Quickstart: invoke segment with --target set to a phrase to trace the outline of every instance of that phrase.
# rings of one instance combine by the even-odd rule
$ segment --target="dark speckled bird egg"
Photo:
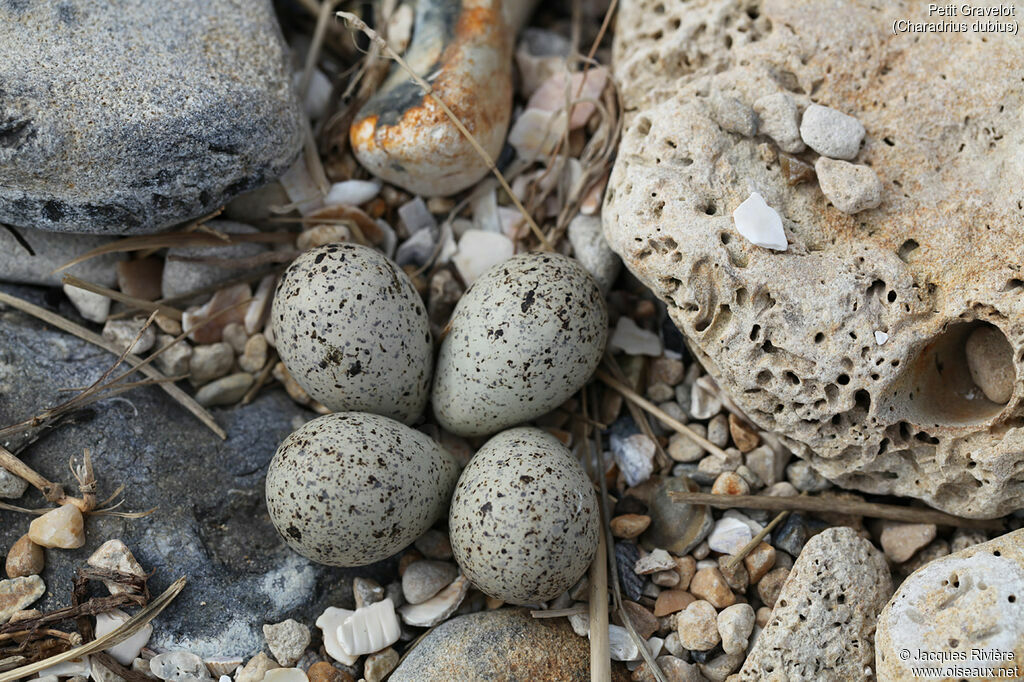
[[[457,304],[439,354],[431,399],[437,420],[445,429],[463,436],[487,435],[543,415],[566,401],[587,382],[602,358],[608,334],[608,316],[605,301],[590,274],[575,260],[553,253],[532,253],[516,256],[494,267],[479,278]]]
[[[425,306],[405,272],[378,251],[358,244],[336,243],[309,250],[295,259],[284,274],[275,294],[272,311],[273,329],[278,353],[293,378],[315,399],[333,411],[359,410],[384,415],[409,424],[421,415],[429,395],[432,366],[433,345]]]
[[[474,456],[461,475],[453,496],[449,516],[450,539],[456,561],[475,586],[488,595],[515,604],[535,604],[555,598],[576,583],[588,569],[597,547],[599,527],[597,501],[591,483],[569,450],[552,436],[536,428],[522,427],[505,431],[491,438]]]
[[[324,564],[350,567],[370,564],[393,555],[419,537],[444,515],[459,472],[456,460],[428,436],[394,420],[377,415],[353,412],[329,414],[306,423],[283,441],[270,464],[266,482],[266,500],[272,522],[291,548],[309,559]]]

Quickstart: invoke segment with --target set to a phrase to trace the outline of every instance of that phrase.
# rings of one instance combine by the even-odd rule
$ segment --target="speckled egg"
[[[586,383],[602,358],[608,334],[608,317],[605,302],[590,274],[575,260],[553,253],[532,253],[516,256],[490,269],[475,282],[457,304],[439,354],[431,399],[438,422],[446,429],[461,436],[487,435],[542,415],[566,401]]]
[[[383,254],[369,247],[337,242],[304,252],[292,262],[278,285],[271,310],[277,351],[293,378],[315,399],[333,411],[366,411],[411,423],[422,413],[429,395],[433,348],[425,306],[406,274]]]
[[[536,428],[521,427],[505,431],[491,438],[474,456],[463,472],[455,489],[449,514],[450,539],[456,561],[475,586],[488,595],[516,604],[534,604],[551,599],[566,591],[582,577],[590,565],[598,543],[599,522],[597,502],[591,483],[572,454],[554,437]]]
[[[394,420],[369,413],[333,413],[307,422],[283,441],[270,464],[266,482],[266,500],[272,522],[291,548],[313,561],[334,566],[362,566],[387,558],[415,540],[445,514],[458,474],[457,461],[428,436]]]

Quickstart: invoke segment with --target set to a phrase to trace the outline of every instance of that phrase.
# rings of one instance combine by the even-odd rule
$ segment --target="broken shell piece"
[[[69,503],[50,511],[31,521],[28,535],[30,540],[36,544],[45,547],[67,549],[73,549],[81,547],[85,544],[84,519],[79,508]]]
[[[337,630],[338,640],[344,650],[351,655],[356,656],[377,652],[397,642],[401,633],[399,621],[395,613],[394,604],[390,597],[369,606],[358,609],[345,619]]]
[[[399,609],[403,621],[410,626],[423,627],[431,627],[447,619],[461,604],[469,590],[469,582],[465,576],[460,575],[447,587],[430,599],[420,604],[413,605],[409,604],[403,606]]]
[[[277,275],[270,274],[264,277],[260,282],[250,304],[246,309],[244,320],[245,332],[250,335],[257,333],[264,325],[270,308],[270,304],[277,281]]]
[[[376,197],[381,188],[381,184],[377,182],[358,180],[349,180],[333,184],[324,200],[326,206],[345,204],[352,205],[360,205],[367,202]]]
[[[552,112],[558,112],[566,109],[566,102],[574,102],[569,119],[569,130],[575,130],[585,125],[596,109],[595,100],[598,100],[607,82],[608,72],[607,67],[596,67],[583,72],[577,72],[570,75],[563,71],[556,73],[544,82],[529,99],[526,109],[536,109]]]
[[[349,666],[354,665],[358,657],[349,654],[342,646],[338,638],[340,627],[354,612],[334,607],[328,607],[315,622],[316,626],[322,630],[325,650],[329,656],[340,663]]]
[[[263,682],[308,682],[308,678],[305,672],[298,668],[275,668],[277,669],[268,670],[263,678]]]
[[[139,654],[144,646],[148,643],[153,631],[152,625],[146,624],[134,634],[112,647],[104,650],[122,665],[129,666]],[[117,609],[108,612],[97,614],[95,632],[97,639],[117,629],[131,618],[128,614]]]
[[[188,309],[182,316],[183,330],[189,332],[189,338],[200,344],[216,343],[221,340],[224,327],[230,324],[244,322],[247,309],[243,302],[252,298],[251,290],[248,284],[243,283],[219,289],[208,302],[201,306]],[[222,314],[211,320],[218,312]]]
[[[490,0],[467,2],[436,0],[418,2],[413,37],[404,59],[418,76],[430,78],[433,94],[428,96],[402,68],[394,67],[386,81],[360,111],[348,134],[355,157],[375,176],[422,196],[451,195],[474,184],[489,171],[486,163],[434,98],[439,98],[470,131],[492,160],[497,158],[503,144],[511,113],[512,90],[511,47],[500,3]]]
[[[97,568],[106,569],[136,576],[146,579],[146,573],[125,544],[120,539],[112,539],[101,545],[87,560],[88,565]],[[133,589],[112,581],[104,580],[104,583],[112,595],[137,591]]]
[[[534,161],[552,154],[559,141],[565,134],[568,118],[564,111],[556,112],[533,108],[528,108],[520,114],[508,135],[508,143],[515,148],[519,157],[526,161]]]
[[[324,196],[309,172],[304,156],[300,156],[293,165],[279,178],[279,182],[284,189],[293,206],[304,216],[324,206]]]
[[[888,341],[889,335],[885,332],[877,330],[874,333],[874,338],[877,345],[884,345]]]
[[[779,214],[767,204],[761,195],[753,191],[750,196],[735,209],[733,217],[737,229],[742,236],[755,245],[779,251],[784,251],[788,248],[788,244]]]
[[[492,267],[512,257],[514,253],[514,244],[502,233],[471,229],[464,233],[458,243],[458,250],[451,259],[467,287]]]

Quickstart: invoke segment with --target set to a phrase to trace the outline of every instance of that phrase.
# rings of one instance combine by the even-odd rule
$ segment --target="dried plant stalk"
[[[64,275],[62,283],[84,290],[99,294],[134,307],[135,309],[158,312],[179,322],[182,318],[182,311],[167,305],[127,295],[122,292],[115,290],[90,282],[81,279],[71,275]]]

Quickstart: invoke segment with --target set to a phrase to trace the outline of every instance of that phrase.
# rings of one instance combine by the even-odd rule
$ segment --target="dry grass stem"
[[[663,470],[672,466],[672,461],[665,451],[646,417],[637,406],[627,400],[627,406],[635,423],[645,436],[651,440],[655,447],[658,469]],[[626,378],[614,357],[611,353],[606,353],[605,358],[606,365],[615,377],[622,385],[626,385]]]
[[[691,504],[707,505],[718,508],[747,508],[774,511],[805,511],[815,513],[835,513],[856,515],[910,523],[929,523],[938,525],[990,530],[1003,530],[1003,522],[999,519],[968,519],[951,515],[936,510],[827,497],[804,496],[727,495],[679,491],[667,493],[673,501]]]
[[[62,279],[62,283],[94,293],[99,294],[133,307],[138,310],[155,311],[180,322],[183,312],[171,306],[127,295],[119,291],[86,281],[74,276],[65,274]]]
[[[761,543],[766,536],[791,512],[783,511],[778,514],[764,527],[743,547],[735,554],[729,557],[724,563],[724,567],[731,570]]]
[[[597,550],[589,572],[589,621],[591,628],[590,649],[591,682],[611,682],[608,600],[607,571],[607,549],[604,533],[599,533]]]
[[[531,610],[530,614],[532,618],[539,619],[565,617],[580,614],[587,613],[587,606],[581,604],[570,607],[561,609],[539,610]]]

